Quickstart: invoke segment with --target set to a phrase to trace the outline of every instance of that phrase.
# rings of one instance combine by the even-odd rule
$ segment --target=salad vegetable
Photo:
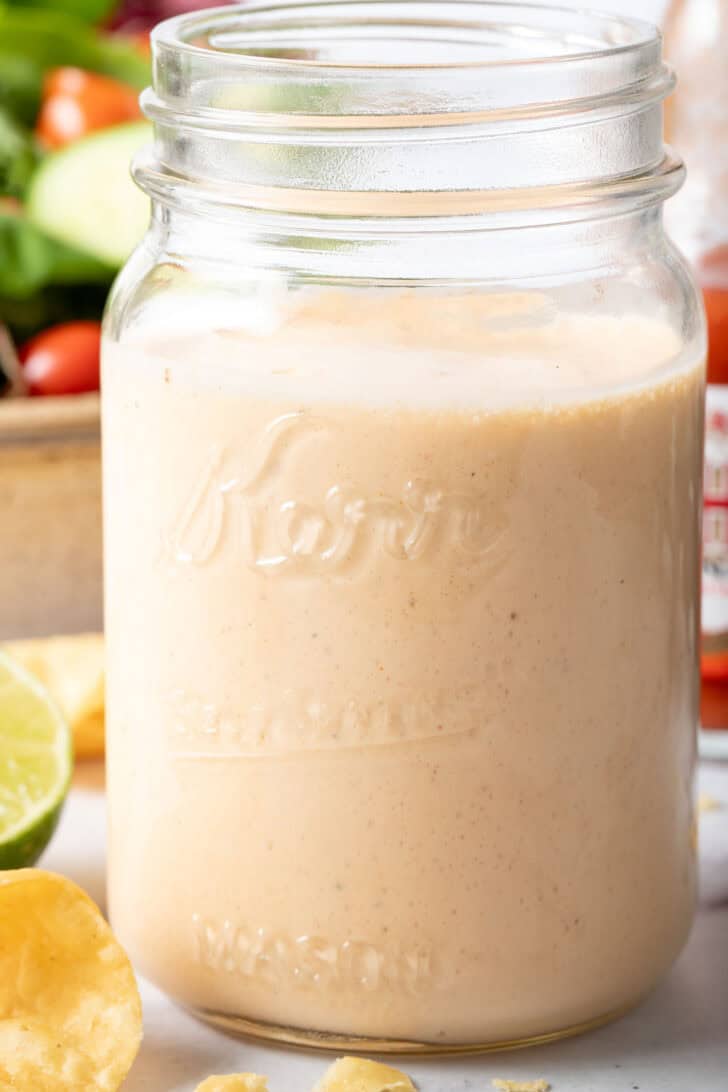
[[[75,67],[61,67],[50,72],[43,85],[43,99],[36,125],[36,132],[41,143],[47,148],[57,148],[77,140],[91,132],[140,117],[138,97],[133,89],[120,81]]]
[[[49,237],[89,255],[93,255],[114,274],[144,233],[149,216],[148,200],[134,185],[129,175],[129,162],[137,150],[151,139],[151,129],[145,121],[105,128],[71,144],[45,159],[34,174],[26,193],[26,213],[32,223]]]
[[[0,356],[0,393],[67,393],[98,387],[98,337],[93,350],[96,364],[90,365],[90,338],[64,337],[63,362],[35,380],[37,365],[23,347],[28,338],[60,323],[72,322],[72,331],[91,319],[96,330],[114,274],[143,231],[147,204],[128,177],[128,162],[135,149],[126,138],[114,155],[114,143],[81,160],[86,173],[80,196],[72,160],[64,172],[65,158],[86,141],[130,129],[129,122],[139,117],[138,94],[150,79],[149,55],[137,42],[101,27],[114,16],[114,0],[65,0],[62,10],[50,0],[0,0],[0,336],[4,348]],[[110,224],[99,227],[98,210],[104,196],[116,202],[111,246],[103,246]],[[86,204],[95,234],[60,229],[79,222],[79,199]],[[136,125],[137,146],[148,138],[148,128]],[[28,358],[18,376],[17,358]],[[58,357],[58,335],[54,333],[54,355]],[[100,245],[88,245],[96,237]]]
[[[130,180],[128,166],[133,154],[150,139],[150,127],[139,118],[138,94],[151,80],[148,30],[161,19],[211,3],[207,0],[68,0],[0,0],[0,397],[25,393],[70,394],[98,386],[98,325],[108,291],[117,271],[143,234],[149,214],[148,201]],[[37,355],[44,346],[44,366],[40,368]]]
[[[97,390],[99,386],[99,373],[101,328],[99,323],[94,321],[77,321],[56,326],[42,332],[21,347],[19,355],[28,392],[33,395],[82,393]]]

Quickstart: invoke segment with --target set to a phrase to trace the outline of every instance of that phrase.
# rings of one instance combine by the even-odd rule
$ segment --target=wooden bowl
[[[95,394],[53,398],[12,398],[0,400],[0,639],[101,630],[102,626],[102,549],[99,397]]]

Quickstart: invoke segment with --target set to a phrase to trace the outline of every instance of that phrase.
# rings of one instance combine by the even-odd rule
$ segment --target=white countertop
[[[544,1047],[477,1058],[419,1061],[407,1059],[396,1062],[412,1076],[421,1092],[489,1092],[492,1078],[547,1079],[557,1092],[728,1092],[728,763],[705,764],[700,773],[700,789],[723,806],[701,814],[701,906],[690,941],[668,978],[646,1003],[619,1022],[580,1037]],[[271,1048],[234,1040],[199,1023],[176,1008],[148,984],[142,982],[146,1038],[123,1092],[192,1092],[200,1080],[214,1072],[254,1071],[269,1076],[271,1092],[309,1092],[331,1059],[328,1055]],[[103,906],[105,899],[105,806],[100,767],[80,766],[77,781],[55,837],[41,865],[72,877]]]

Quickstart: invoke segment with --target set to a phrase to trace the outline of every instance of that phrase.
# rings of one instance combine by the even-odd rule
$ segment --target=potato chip
[[[227,1075],[214,1075],[209,1077],[197,1087],[196,1092],[268,1092],[268,1085],[267,1078],[251,1073],[242,1073]]]
[[[42,870],[27,869],[0,873],[0,1088],[11,1088],[15,1092],[79,1092],[83,1089],[113,1092],[119,1088],[139,1049],[142,1035],[141,1003],[131,964],[95,904],[82,890],[66,878]]]
[[[67,1048],[51,1030],[24,1020],[0,1020],[0,1089],[19,1089],[37,1092],[50,1092],[56,1090],[86,1089],[95,1087],[95,1068],[90,1060],[73,1048]]]
[[[410,1079],[400,1071],[377,1062],[353,1057],[344,1057],[339,1059],[327,1070],[322,1079],[311,1092],[415,1092],[415,1087]]]
[[[104,640],[98,633],[7,642],[3,647],[6,652],[39,680],[52,695],[73,730],[74,752],[77,758],[101,757],[104,753],[104,724],[105,702],[104,669]]]

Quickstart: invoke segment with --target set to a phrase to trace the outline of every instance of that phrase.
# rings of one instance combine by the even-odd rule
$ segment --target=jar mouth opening
[[[507,0],[451,0],[446,4],[410,0],[406,3],[387,0],[275,0],[271,2],[221,7],[177,16],[158,25],[151,35],[155,44],[191,53],[211,53],[240,65],[301,70],[331,68],[357,73],[384,68],[399,71],[425,68],[446,71],[580,62],[638,51],[660,39],[658,30],[648,22],[564,5],[546,5]]]
[[[157,25],[152,35],[156,90],[161,99],[180,99],[184,89],[188,103],[203,109],[214,108],[218,116],[246,113],[271,116],[386,117],[547,110],[557,112],[572,104],[610,97],[655,96],[669,90],[661,55],[661,37],[658,29],[644,21],[592,12],[580,8],[496,0],[296,0],[259,1],[182,15]],[[238,95],[214,96],[214,84],[238,84]],[[171,69],[180,76],[176,89],[164,75]],[[203,102],[205,81],[212,98]]]

